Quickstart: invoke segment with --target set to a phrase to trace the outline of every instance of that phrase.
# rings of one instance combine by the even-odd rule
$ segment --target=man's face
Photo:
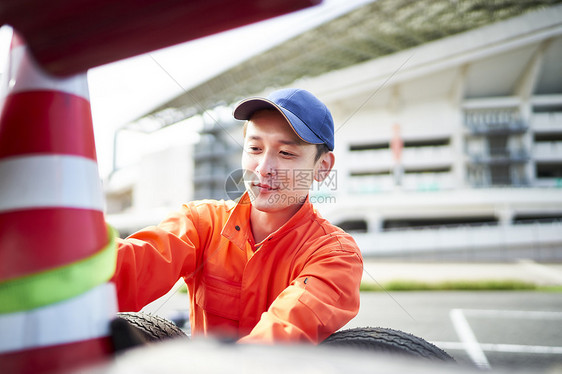
[[[242,158],[242,167],[246,173],[245,184],[253,205],[256,209],[266,212],[275,212],[300,206],[305,200],[314,179],[315,174],[319,166],[319,162],[315,162],[316,146],[302,141],[279,112],[272,110],[263,110],[255,113],[247,124],[244,142],[244,150]]]

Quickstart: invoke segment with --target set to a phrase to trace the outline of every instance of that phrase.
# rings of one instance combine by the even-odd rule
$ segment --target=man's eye
[[[252,152],[256,152],[260,150],[260,148],[258,147],[253,146],[249,146],[248,149],[248,150]]]
[[[289,152],[284,151],[280,151],[280,153],[284,156],[291,157],[295,156],[295,155]]]

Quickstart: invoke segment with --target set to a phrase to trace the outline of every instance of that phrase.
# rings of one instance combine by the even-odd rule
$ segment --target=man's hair
[[[315,157],[315,162],[319,160],[324,154],[330,152],[328,146],[324,143],[321,144],[316,144],[317,150]]]
[[[321,144],[314,144],[316,147],[316,153],[314,162],[318,161],[324,154],[330,152],[328,146],[324,143]],[[245,139],[247,126],[249,121],[245,121],[245,122],[243,126],[243,135]]]

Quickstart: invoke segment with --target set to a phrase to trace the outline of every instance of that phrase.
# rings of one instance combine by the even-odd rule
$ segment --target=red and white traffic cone
[[[67,370],[98,362],[112,354],[113,349],[109,335],[109,324],[117,311],[114,285],[109,282],[115,267],[114,231],[107,229],[103,213],[103,194],[98,172],[86,74],[60,79],[48,76],[34,63],[21,39],[14,33],[10,54],[8,93],[4,101],[0,118],[0,358],[2,372],[37,373]]]

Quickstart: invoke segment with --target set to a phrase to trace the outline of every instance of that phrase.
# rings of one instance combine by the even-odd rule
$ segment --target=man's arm
[[[116,285],[118,302],[120,311],[138,311],[147,304],[168,292],[179,278],[193,272],[196,267],[196,252],[200,245],[195,223],[197,216],[194,208],[184,205],[182,211],[172,214],[157,226],[151,226],[136,233],[125,239],[118,239],[118,249],[116,270],[113,279]]]
[[[273,302],[250,333],[238,341],[242,343],[306,342],[319,343],[343,326],[356,315],[359,309],[359,290],[362,274],[363,265],[361,257],[358,252],[347,251],[339,250],[324,250],[307,264],[299,275]]]

